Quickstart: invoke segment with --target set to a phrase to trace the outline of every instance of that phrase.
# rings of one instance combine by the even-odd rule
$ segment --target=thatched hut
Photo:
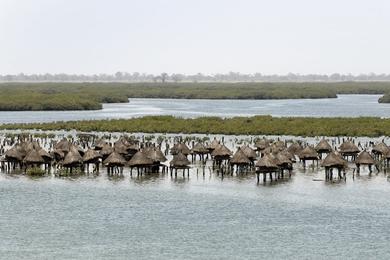
[[[42,157],[37,150],[33,149],[34,150],[30,150],[28,154],[25,156],[23,160],[23,164],[25,165],[25,169],[26,171],[28,167],[40,167],[43,163],[44,165],[45,161]]]
[[[287,152],[279,152],[274,155],[276,162],[280,169],[281,178],[284,178],[284,170],[287,170],[289,174],[289,177],[291,177],[291,173],[293,168],[293,163],[286,153]]]
[[[303,149],[303,147],[298,143],[294,143],[290,145],[289,145],[287,149],[287,150],[290,154],[298,156]]]
[[[333,151],[332,147],[330,145],[326,139],[322,139],[315,147],[315,149],[320,156],[321,160],[323,154],[327,154]]]
[[[132,177],[132,173],[134,167],[135,168],[137,169],[137,176],[142,175],[144,171],[148,171],[152,168],[154,163],[152,159],[148,158],[148,156],[142,151],[138,151],[131,159],[128,164],[130,167],[130,173]]]
[[[257,156],[256,151],[247,145],[243,145],[242,147],[241,145],[241,149],[251,162],[252,165],[254,165],[254,161],[256,160]]]
[[[201,142],[197,142],[191,150],[192,160],[192,161],[196,160],[196,156],[198,155],[200,160],[203,162],[205,161],[204,155],[208,154],[209,153],[209,149],[202,143]]]
[[[216,139],[214,138],[212,142],[207,146],[207,150],[208,148],[210,155],[220,144],[220,142]]]
[[[15,170],[17,165],[21,166],[23,159],[25,155],[18,149],[18,146],[13,146],[13,147],[6,151],[4,157],[4,161],[6,165],[7,163],[7,169],[9,170],[13,169]]]
[[[120,154],[114,150],[103,162],[103,165],[108,168],[107,169],[108,174],[118,174],[118,173],[122,174],[123,172],[123,167],[125,166],[126,162],[126,161],[121,154]]]
[[[319,157],[317,152],[314,148],[310,146],[307,146],[300,152],[299,157],[300,160],[303,164],[304,169],[306,166],[306,161],[310,160],[313,161],[313,166],[316,161],[318,166],[318,163]]]
[[[114,148],[107,143],[106,144],[105,143],[100,151],[100,153],[102,157],[103,161],[114,151]]]
[[[339,151],[342,156],[348,160],[349,157],[351,157],[352,161],[354,161],[356,160],[356,156],[358,155],[360,151],[358,147],[351,141],[347,141],[343,143],[342,143],[339,148]]]
[[[357,158],[355,161],[355,163],[357,168],[357,172],[359,175],[360,171],[360,167],[361,165],[366,166],[368,166],[369,172],[371,175],[372,171],[372,165],[375,165],[375,161],[373,157],[366,151],[362,151],[357,157]]]
[[[332,180],[333,178],[333,169],[337,169],[338,171],[338,175],[340,179],[343,178],[345,179],[346,173],[345,174],[345,170],[347,167],[347,161],[344,159],[339,155],[334,152],[330,152],[326,157],[321,164],[321,166],[325,168],[325,174],[326,180]],[[342,170],[343,172],[343,177],[341,174]]]
[[[174,155],[181,153],[186,156],[188,156],[191,152],[191,151],[186,144],[181,142],[182,143],[178,143],[174,145],[171,149],[171,154]]]
[[[150,147],[151,149],[144,150],[145,155],[146,153],[147,158],[151,159],[153,161],[152,172],[155,173],[159,172],[160,168],[161,167],[162,167],[162,171],[164,174],[167,167],[167,166],[161,163],[168,161],[164,154],[159,148],[155,147]]]
[[[384,156],[390,152],[390,148],[383,142],[381,142],[377,144],[372,148],[372,152],[375,160],[381,160]]]
[[[88,149],[83,156],[83,162],[86,167],[88,173],[89,171],[89,165],[92,164],[95,166],[94,171],[95,172],[99,172],[99,168],[100,160],[102,157],[98,150],[90,149]]]
[[[247,172],[249,167],[252,162],[246,155],[243,150],[239,147],[233,156],[230,160],[231,172],[233,175],[234,167],[235,165],[236,167],[237,174],[238,173],[243,172]]]
[[[58,150],[61,151],[66,154],[70,149],[72,145],[71,142],[70,142],[65,138],[63,138],[63,139],[59,141],[59,142],[54,145],[54,150]]]
[[[68,171],[70,168],[70,173],[72,173],[74,167],[75,168],[81,168],[83,164],[83,162],[82,157],[77,149],[73,146],[74,147],[71,147],[69,151],[66,155],[62,163],[62,166],[66,168]]]
[[[255,145],[254,145],[258,152],[260,152],[264,150],[265,149],[270,146],[271,141],[267,139],[263,138],[261,139],[256,140]]]
[[[266,182],[266,175],[268,172],[271,181],[273,180],[272,173],[276,173],[275,174],[279,171],[279,167],[275,161],[275,158],[269,154],[266,154],[256,162],[256,167],[257,181],[259,184],[259,175],[262,174],[263,174],[263,181]]]
[[[99,151],[103,149],[104,146],[108,144],[106,140],[102,139],[99,139],[95,142],[94,149]]]
[[[221,144],[219,146],[215,148],[211,155],[213,158],[213,167],[217,166],[218,168],[221,167],[223,162],[226,161],[226,162],[229,161],[232,154],[232,153],[225,145]]]
[[[170,163],[170,173],[172,177],[173,170],[175,173],[175,177],[177,177],[177,170],[181,169],[183,172],[183,177],[185,176],[185,172],[187,169],[187,173],[189,177],[189,171],[190,167],[189,166],[191,163],[183,153],[179,152],[179,153],[173,156],[173,158]]]

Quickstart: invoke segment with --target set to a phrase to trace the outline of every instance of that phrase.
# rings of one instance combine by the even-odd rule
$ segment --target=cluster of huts
[[[71,174],[75,172],[99,172],[101,166],[106,168],[108,174],[123,174],[124,167],[128,167],[132,176],[134,170],[137,175],[170,172],[171,176],[179,171],[189,174],[190,167],[198,160],[204,171],[207,159],[212,160],[212,168],[219,174],[239,174],[256,173],[258,183],[262,174],[264,183],[268,177],[271,181],[284,178],[286,173],[290,178],[295,163],[301,162],[303,167],[307,168],[307,162],[312,162],[312,167],[321,166],[325,169],[325,180],[333,180],[333,172],[337,170],[338,178],[345,179],[347,169],[349,164],[355,164],[357,175],[360,171],[361,166],[367,166],[371,174],[373,165],[379,170],[381,165],[389,166],[390,158],[390,148],[383,142],[374,145],[370,152],[362,149],[351,140],[347,140],[338,147],[332,147],[328,141],[323,139],[313,146],[297,142],[288,143],[280,140],[273,141],[264,138],[255,140],[253,147],[245,144],[238,147],[234,152],[223,143],[216,139],[208,143],[199,142],[190,144],[183,142],[177,142],[169,149],[172,159],[167,163],[167,152],[163,152],[160,144],[135,141],[137,140],[122,137],[112,144],[103,139],[94,140],[91,144],[83,145],[65,138],[53,144],[50,149],[44,149],[37,140],[30,139],[17,141],[11,148],[5,150],[0,162],[3,171],[10,171],[17,168],[24,170],[35,167],[43,168],[49,172],[53,167]]]

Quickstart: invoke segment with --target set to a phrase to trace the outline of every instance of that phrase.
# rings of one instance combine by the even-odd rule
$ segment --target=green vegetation
[[[390,119],[383,119],[371,117],[351,118],[277,118],[269,116],[241,117],[229,118],[225,119],[216,117],[209,117],[190,119],[177,118],[170,116],[150,116],[146,117],[130,119],[112,120],[82,121],[47,123],[27,124],[16,124],[0,125],[0,129],[5,129],[12,130],[16,129],[69,130],[74,129],[79,131],[90,132],[94,131],[121,132],[136,133],[134,132],[155,133],[179,133],[194,134],[198,133],[209,134],[263,135],[283,135],[306,136],[365,136],[374,137],[386,135],[390,135]]]
[[[46,174],[45,170],[40,169],[42,168],[36,167],[32,167],[34,168],[28,168],[26,172],[26,174],[33,177],[37,177],[44,176]]]
[[[390,82],[340,82],[338,83],[6,83],[0,84],[0,110],[20,111],[29,110],[93,110],[102,108],[102,103],[111,103],[128,102],[128,98],[170,98],[193,99],[289,99],[312,98],[336,98],[337,94],[381,94],[390,93]],[[390,98],[385,95],[380,102],[390,102]]]

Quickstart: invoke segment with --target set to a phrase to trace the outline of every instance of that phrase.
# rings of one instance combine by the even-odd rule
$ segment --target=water
[[[390,228],[390,191],[388,182],[383,174],[368,177],[366,173],[354,180],[350,174],[346,183],[327,184],[322,181],[313,181],[313,178],[323,178],[323,173],[296,170],[291,179],[276,184],[256,185],[255,176],[221,178],[206,172],[205,177],[192,171],[189,179],[183,179],[180,174],[177,180],[165,176],[130,178],[127,173],[124,178],[110,179],[104,174],[97,177],[82,177],[74,179],[60,179],[49,177],[35,180],[22,176],[0,174],[0,259],[7,259],[287,259],[388,259],[390,255],[388,226]]]
[[[390,104],[378,104],[379,95],[339,95],[337,99],[303,99],[299,100],[295,99],[289,100],[194,100],[172,99],[130,99],[130,103],[112,104],[104,104],[102,110],[94,111],[39,111],[17,112],[0,112],[0,123],[17,123],[40,122],[64,121],[75,120],[110,119],[139,117],[149,115],[171,115],[183,117],[217,116],[224,117],[261,115],[284,116],[336,117],[357,117],[361,116],[390,117]]]

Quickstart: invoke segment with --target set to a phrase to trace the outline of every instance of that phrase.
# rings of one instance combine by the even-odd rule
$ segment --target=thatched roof
[[[147,149],[149,150],[145,151],[146,156],[154,162],[163,162],[167,161],[167,159],[163,153],[159,148],[154,147],[151,149]]]
[[[22,161],[24,157],[24,155],[18,150],[16,146],[13,147],[7,151],[5,153],[5,157],[7,160],[11,159],[13,160]]]
[[[323,139],[316,145],[315,149],[317,152],[326,153],[328,153],[332,151],[333,150],[329,143],[328,144],[327,140]]]
[[[270,146],[270,140],[268,140],[264,138],[262,139],[257,140],[254,146],[259,150],[263,150],[268,147]]]
[[[199,142],[197,143],[196,143],[192,149],[193,154],[194,153],[203,154],[210,152],[209,151],[203,143]]]
[[[252,160],[256,159],[257,155],[255,151],[256,150],[254,150],[248,146],[247,145],[243,145],[242,147],[241,145],[241,149],[247,157],[251,160]]]
[[[89,162],[91,162],[96,160],[102,157],[102,155],[97,151],[92,149],[88,149],[86,153],[84,154],[83,159],[82,157],[84,163]]]
[[[288,152],[293,155],[299,155],[299,154],[303,149],[303,147],[298,143],[294,143],[290,145],[287,149]]]
[[[256,166],[257,167],[264,170],[276,170],[278,167],[277,163],[275,162],[275,158],[269,154],[267,154],[265,155],[257,161]]]
[[[124,166],[126,164],[126,160],[117,152],[115,151],[109,155],[103,162],[104,165],[109,166]]]
[[[61,150],[63,152],[68,152],[70,150],[71,144],[66,138],[61,139],[58,143],[54,145],[54,149],[59,150]]]
[[[211,154],[212,156],[217,157],[229,157],[233,154],[232,153],[225,145],[221,144],[219,146],[215,148]]]
[[[106,145],[103,145],[102,150],[101,148],[100,154],[103,156],[107,156],[111,154],[114,150],[115,149],[108,144],[104,144]]]
[[[321,166],[326,167],[340,167],[344,168],[347,166],[347,162],[339,155],[334,152],[330,152],[323,161],[322,160]]]
[[[38,151],[39,155],[46,161],[48,161],[52,160],[53,157],[45,150],[42,148],[41,147]]]
[[[252,162],[249,159],[240,147],[239,147],[235,154],[233,156],[231,160],[230,161],[231,164],[249,164]]]
[[[69,166],[78,165],[82,163],[82,158],[78,150],[73,147],[72,147],[68,153],[66,155],[64,159],[63,164],[65,166]]]
[[[216,149],[219,145],[221,143],[216,139],[215,139],[209,144],[211,145],[208,145],[207,149],[212,150]]]
[[[183,153],[185,155],[189,155],[191,152],[187,145],[184,143],[177,143],[179,144],[175,144],[171,149],[171,154],[176,155],[174,154]]]
[[[280,150],[282,150],[286,148],[286,146],[285,142],[281,141],[277,141],[272,144]]]
[[[359,153],[360,151],[358,147],[352,142],[351,141],[347,141],[340,145],[339,149],[340,153]]]
[[[381,142],[377,144],[372,148],[372,152],[375,153],[385,155],[390,152],[390,148],[383,142]]]
[[[37,150],[34,149],[30,151],[22,161],[28,164],[41,164],[45,162],[45,161],[42,157]]]
[[[95,143],[95,150],[100,150],[105,146],[103,145],[107,145],[108,144],[106,140],[102,139],[98,139]]]
[[[296,160],[295,155],[291,153],[286,149],[284,150],[280,152],[278,152],[288,158],[291,162],[295,162]]]
[[[375,164],[375,160],[373,158],[367,151],[362,151],[358,156],[355,162],[356,164],[367,165],[371,165]]]
[[[307,159],[309,160],[314,159],[318,159],[318,154],[316,150],[312,147],[311,146],[307,146],[300,152],[299,157],[301,159]]]
[[[170,163],[170,166],[173,167],[185,167],[191,164],[189,160],[187,158],[183,153],[178,153],[178,154],[173,156],[173,158]]]
[[[280,152],[276,154],[275,159],[277,160],[277,164],[279,165],[286,164],[292,164],[292,162],[289,157],[287,157],[284,153]]]
[[[153,165],[153,160],[147,157],[147,155],[143,152],[142,151],[138,151],[131,159],[128,164],[133,167],[134,166],[146,166]]]

